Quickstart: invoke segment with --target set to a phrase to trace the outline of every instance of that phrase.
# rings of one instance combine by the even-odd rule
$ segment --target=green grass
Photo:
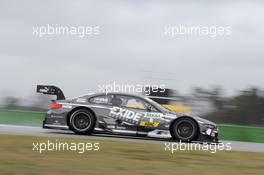
[[[47,175],[45,174],[53,175],[76,174],[80,175],[85,174],[93,175],[112,174],[140,175],[189,174],[217,175],[230,174],[251,174],[262,175],[264,167],[264,153],[230,152],[220,151],[214,154],[206,151],[177,151],[172,154],[164,150],[164,144],[153,144],[117,142],[113,141],[102,141],[82,139],[51,138],[41,137],[17,136],[12,136],[0,135],[0,150],[1,154],[0,159],[0,172],[4,175]],[[47,142],[48,138],[50,141],[71,142],[99,142],[100,146],[99,151],[87,152],[83,154],[79,154],[75,152],[66,151],[60,152],[45,152],[41,154],[33,150],[32,142]]]
[[[220,131],[220,136],[219,134],[220,139],[227,140],[245,141],[254,142],[264,143],[264,128],[256,127],[239,126],[235,125],[219,125]],[[45,113],[41,112],[13,110],[0,109],[0,123],[3,124],[27,125],[34,126],[41,126],[45,115]]]
[[[251,142],[255,142],[264,143],[264,128],[258,127],[252,127],[233,125],[219,125],[220,132],[220,139],[227,140],[246,141]]]
[[[14,110],[0,109],[0,123],[3,124],[7,124],[24,125],[37,126],[41,126],[42,124],[42,122],[45,116],[45,113],[41,112],[28,111]]]

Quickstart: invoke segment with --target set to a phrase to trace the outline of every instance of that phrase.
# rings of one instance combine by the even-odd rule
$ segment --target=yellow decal
[[[145,126],[156,127],[160,124],[157,122],[149,122],[141,121],[140,124],[140,126]]]

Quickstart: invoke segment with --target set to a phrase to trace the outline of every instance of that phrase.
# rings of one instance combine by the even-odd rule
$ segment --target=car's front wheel
[[[77,134],[91,134],[94,128],[95,124],[95,118],[93,114],[89,111],[85,109],[80,109],[73,112],[70,117],[70,126],[71,130],[75,132]]]
[[[184,117],[177,120],[177,121],[172,124],[171,131],[172,138],[176,140],[180,140],[184,142],[188,142],[192,141],[196,139],[198,134],[198,127],[195,121],[190,118]]]

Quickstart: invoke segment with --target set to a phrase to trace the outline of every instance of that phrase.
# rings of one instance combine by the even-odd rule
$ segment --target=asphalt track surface
[[[26,126],[10,125],[6,125],[0,124],[0,135],[11,135],[32,136],[37,136],[54,137],[73,138],[77,138],[93,140],[119,141],[126,142],[146,143],[147,144],[163,144],[166,142],[170,142],[170,140],[162,139],[146,138],[140,137],[122,136],[112,135],[100,134],[88,135],[90,136],[84,135],[77,135],[70,131],[62,130],[60,130],[44,129],[40,127]],[[231,143],[232,151],[258,152],[264,152],[264,144],[262,143],[243,142],[237,141],[225,141],[221,140],[220,142],[225,143],[223,144],[230,143]]]

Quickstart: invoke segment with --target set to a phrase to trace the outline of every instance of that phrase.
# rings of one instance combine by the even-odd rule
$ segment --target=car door
[[[142,98],[136,96],[124,95],[115,95],[113,99],[113,104],[112,102],[113,108],[111,113],[110,111],[111,116],[116,118],[116,119],[120,121],[118,122],[120,126],[124,126],[126,130],[137,131],[137,135],[138,133],[147,132],[153,130],[158,127],[160,123],[161,117],[163,114],[145,100]]]

